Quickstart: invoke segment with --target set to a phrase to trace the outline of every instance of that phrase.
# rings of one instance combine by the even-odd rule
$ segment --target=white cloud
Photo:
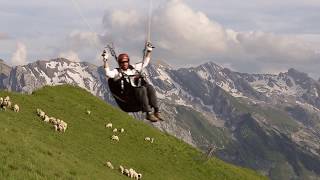
[[[124,28],[131,27],[137,25],[139,25],[140,17],[140,16],[137,11],[133,10],[123,11],[125,10],[115,10],[111,15],[111,22],[112,26],[126,27]]]
[[[69,46],[76,49],[80,49],[91,47],[100,47],[100,43],[99,38],[97,33],[93,32],[88,32],[80,31],[76,30],[76,31],[71,32],[66,40],[70,43]]]
[[[281,61],[288,62],[292,62],[299,61],[297,62],[305,61],[314,60],[315,56],[315,52],[313,48],[306,42],[304,40],[292,35],[276,35],[272,33],[258,32],[246,32],[242,33],[238,33],[236,37],[238,44],[236,49],[230,49],[232,53],[232,51],[238,50],[239,52],[235,54],[235,58],[240,56],[244,58],[251,58],[257,60],[257,61],[262,60],[276,61],[281,62]]]
[[[27,64],[27,49],[25,45],[21,42],[19,42],[18,41],[16,50],[13,54],[11,60],[11,64],[15,66],[19,65],[23,65]]]
[[[68,52],[64,52],[60,53],[59,57],[65,58],[71,61],[75,62],[79,62],[81,61],[77,53],[73,51],[66,51]]]
[[[227,45],[227,35],[224,28],[218,23],[210,20],[203,12],[197,12],[193,10],[188,6],[181,0],[171,0],[161,9],[157,13],[154,19],[154,30],[155,40],[159,42],[161,48],[176,54],[178,56],[201,57],[202,54],[206,54],[221,53],[226,51]]]
[[[152,26],[152,40],[156,47],[155,52],[156,58],[170,60],[175,64],[188,64],[201,61],[210,59],[213,57],[219,57],[219,59],[227,59],[233,62],[238,61],[260,63],[260,61],[295,62],[300,62],[311,61],[315,59],[315,49],[302,39],[292,35],[283,35],[258,31],[246,32],[238,32],[232,29],[223,27],[220,23],[208,18],[205,13],[199,11],[195,11],[182,0],[169,0],[165,5],[154,11]],[[104,18],[104,23],[107,33],[104,40],[113,38],[118,46],[137,56],[143,46],[145,35],[146,17],[133,10],[117,11],[111,13],[107,13]]]

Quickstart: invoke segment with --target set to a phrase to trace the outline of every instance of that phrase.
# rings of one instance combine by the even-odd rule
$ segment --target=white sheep
[[[37,108],[37,115],[40,116],[40,112],[43,111],[41,109]]]
[[[53,128],[54,126],[55,131],[58,131],[59,128],[58,125],[54,125]]]
[[[131,178],[138,179],[138,174],[134,169],[130,168],[129,171],[130,176],[129,177]]]
[[[7,106],[6,104],[7,108],[12,108],[12,102],[11,101],[7,101]]]
[[[115,135],[112,135],[111,139],[117,141],[119,141],[119,137]]]
[[[141,179],[142,178],[142,174],[140,173],[136,174],[138,175],[138,179]]]
[[[150,141],[148,142],[152,143],[154,142],[154,138],[147,137],[146,136],[144,140],[146,141]]]
[[[67,128],[67,123],[63,121],[62,120],[60,124],[62,127],[63,132],[65,132]]]
[[[49,121],[50,123],[50,119],[46,114],[45,117],[43,120],[43,121],[48,123]]]
[[[108,125],[107,123],[105,127],[108,128],[112,128],[112,123],[108,123]]]
[[[133,178],[137,180],[139,179],[139,177],[138,173],[134,171],[133,174]]]
[[[49,123],[54,124],[52,123],[57,120],[56,119],[55,117],[50,117],[49,119]]]
[[[129,178],[130,174],[130,173],[128,169],[124,169],[124,174],[128,176]]]
[[[0,104],[1,106],[4,100],[3,97],[0,97]]]
[[[129,170],[129,175],[127,175],[131,178],[133,178],[133,175],[134,171],[131,167]]]
[[[18,105],[16,103],[13,107],[14,112],[19,112],[20,109]]]
[[[122,133],[125,131],[122,127],[120,131]]]
[[[124,174],[124,168],[121,164],[119,167],[119,168],[122,174]]]
[[[6,96],[4,100],[5,101],[10,101],[10,97],[8,96]]]
[[[1,105],[2,107],[6,107],[8,103],[8,101],[4,100]]]
[[[114,128],[113,131],[114,133],[118,131],[117,128]]]
[[[107,161],[109,162],[106,162],[106,166],[110,168],[110,169],[114,169],[114,168],[111,162]]]
[[[86,114],[87,113],[89,116],[91,113],[91,111],[87,110]]]
[[[44,120],[46,114],[44,113],[46,112],[41,111],[39,115],[41,119],[42,118]]]
[[[55,119],[57,120],[52,122],[54,124],[52,125],[56,125],[60,124],[61,120],[59,119]]]

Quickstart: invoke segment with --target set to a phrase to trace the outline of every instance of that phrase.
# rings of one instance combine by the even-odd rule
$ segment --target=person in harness
[[[118,55],[117,59],[119,67],[112,70],[111,71],[107,62],[109,54],[104,51],[103,57],[105,73],[108,79],[109,88],[115,98],[116,101],[120,108],[126,112],[134,112],[141,111],[146,113],[146,119],[152,122],[162,121],[163,119],[161,118],[155,90],[152,85],[147,82],[144,75],[140,72],[148,65],[151,58],[151,53],[153,48],[151,43],[147,42],[145,49],[144,58],[142,62],[131,65],[129,55],[125,53]],[[151,112],[153,107],[154,113]]]

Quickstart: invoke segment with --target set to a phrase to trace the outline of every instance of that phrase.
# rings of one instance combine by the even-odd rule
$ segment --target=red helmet
[[[117,59],[118,60],[118,64],[122,59],[127,58],[129,62],[130,60],[130,59],[128,55],[129,54],[123,53],[119,55]]]

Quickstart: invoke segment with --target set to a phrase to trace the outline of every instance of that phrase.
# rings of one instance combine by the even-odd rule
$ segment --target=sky
[[[276,74],[280,72],[286,72],[290,67],[305,72],[315,79],[320,78],[320,0],[267,0],[248,0],[244,1],[234,0],[153,0],[151,22],[151,40],[154,46],[153,59],[163,61],[174,67],[184,67],[195,66],[209,61],[238,72],[259,73],[267,73]],[[60,0],[50,1],[40,0],[14,1],[0,0],[0,58],[10,65],[23,65],[38,60],[46,60],[59,57],[64,57],[74,61],[86,61],[98,65],[103,65],[100,56],[106,44],[113,42],[118,53],[127,52],[133,62],[141,61],[142,53],[147,34],[150,0],[119,0],[115,1],[97,0]]]

